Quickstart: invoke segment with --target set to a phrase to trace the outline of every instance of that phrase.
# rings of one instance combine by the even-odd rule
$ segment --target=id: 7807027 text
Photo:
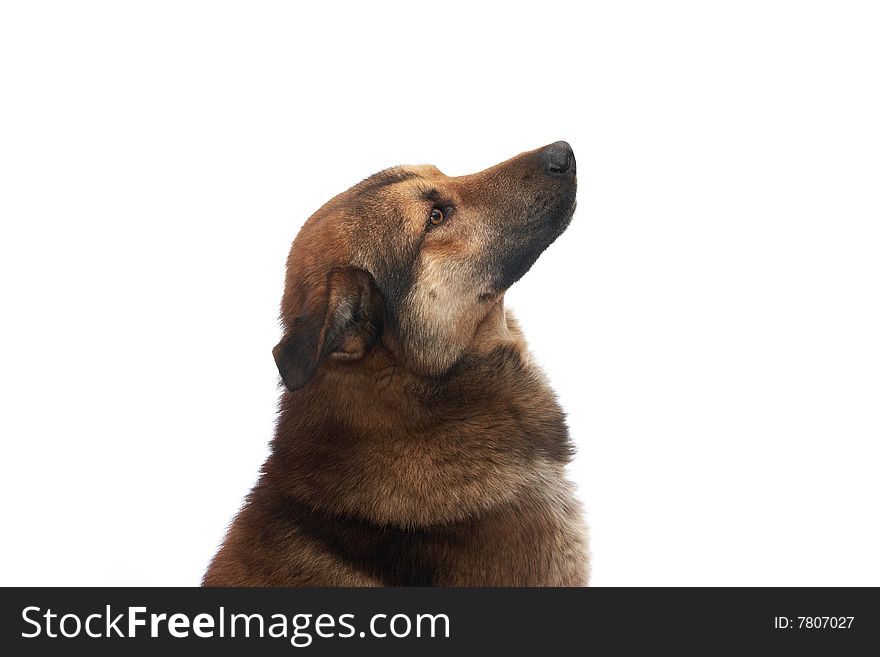
[[[849,629],[853,626],[854,616],[798,616],[794,617],[778,616],[774,618],[774,629]]]

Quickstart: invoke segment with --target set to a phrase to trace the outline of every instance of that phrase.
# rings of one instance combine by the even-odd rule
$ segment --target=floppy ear
[[[295,391],[305,386],[315,373],[321,360],[326,357],[342,360],[353,360],[361,357],[373,343],[381,330],[382,310],[383,304],[369,274],[361,270],[351,269],[337,269],[330,273],[323,288],[315,290],[307,300],[299,315],[290,323],[280,342],[272,351],[282,379],[288,390]]]

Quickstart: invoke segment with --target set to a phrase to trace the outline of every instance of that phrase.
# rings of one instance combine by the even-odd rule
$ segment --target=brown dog
[[[328,202],[305,223],[291,247],[281,312],[285,335],[273,351],[285,387],[271,455],[203,579],[205,585],[359,586],[363,585],[510,586],[574,586],[587,584],[586,530],[563,468],[573,455],[564,416],[542,373],[531,359],[518,326],[503,306],[504,293],[567,227],[575,207],[575,158],[567,142],[556,142],[473,175],[449,178],[431,166],[397,167],[376,174]]]

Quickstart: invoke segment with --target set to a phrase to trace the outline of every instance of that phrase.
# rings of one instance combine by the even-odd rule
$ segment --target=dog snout
[[[543,148],[541,152],[547,171],[550,175],[559,176],[574,175],[576,167],[574,155],[572,148],[566,141],[558,141]]]

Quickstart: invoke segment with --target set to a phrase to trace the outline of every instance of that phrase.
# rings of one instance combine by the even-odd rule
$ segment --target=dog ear
[[[375,341],[381,330],[382,311],[383,303],[370,275],[362,270],[348,269],[336,269],[329,274],[325,286],[309,295],[300,313],[289,325],[279,344],[274,347],[273,354],[281,377],[289,392],[304,387],[314,375],[320,363],[326,356],[337,360],[354,360],[361,357]]]

